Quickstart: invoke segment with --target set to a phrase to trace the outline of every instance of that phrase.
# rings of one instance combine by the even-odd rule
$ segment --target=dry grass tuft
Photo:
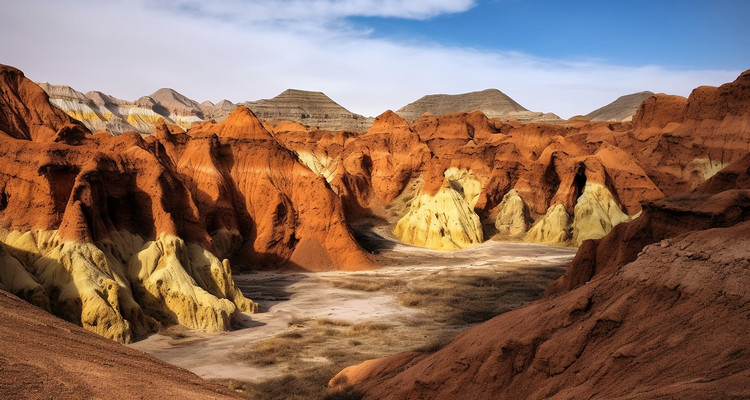
[[[388,289],[395,289],[401,287],[405,287],[407,282],[405,280],[393,278],[376,278],[366,277],[364,278],[345,278],[331,281],[332,286],[337,288],[369,292],[382,291]]]
[[[381,332],[386,331],[394,327],[393,325],[381,323],[369,322],[370,321],[366,322],[360,323],[351,326],[351,331],[355,333],[364,333]]]
[[[342,320],[337,320],[325,318],[317,318],[315,321],[317,325],[326,326],[347,327],[352,325],[352,323],[348,321]]]

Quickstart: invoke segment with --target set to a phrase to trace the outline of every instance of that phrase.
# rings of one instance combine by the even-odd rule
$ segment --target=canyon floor
[[[547,284],[563,273],[575,253],[575,249],[523,243],[489,241],[468,249],[452,252],[432,250],[405,245],[395,241],[384,227],[369,227],[358,234],[360,242],[372,252],[381,268],[362,272],[261,272],[234,276],[245,296],[259,302],[260,310],[256,315],[242,314],[233,331],[215,335],[209,335],[179,327],[173,327],[132,345],[165,361],[185,368],[207,379],[217,380],[244,395],[254,398],[313,398],[323,396],[328,379],[345,367],[369,359],[409,350],[434,351],[466,328],[509,310],[517,308],[541,297]]]

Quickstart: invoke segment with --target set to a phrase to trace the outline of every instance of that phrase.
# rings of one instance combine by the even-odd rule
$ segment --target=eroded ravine
[[[377,259],[383,267],[371,271],[349,272],[340,271],[316,273],[288,272],[262,272],[235,276],[236,283],[246,296],[259,302],[260,310],[256,315],[243,314],[234,331],[212,335],[182,328],[173,328],[131,345],[165,361],[185,368],[204,378],[256,382],[280,377],[298,370],[301,365],[330,365],[342,362],[326,356],[342,349],[352,353],[352,359],[373,357],[430,346],[438,337],[451,337],[477,322],[495,314],[495,310],[504,310],[516,308],[542,295],[544,285],[562,273],[575,253],[575,249],[534,244],[489,241],[465,250],[450,252],[414,247],[395,242],[382,227],[366,233],[368,238],[378,243]],[[293,359],[281,359],[261,365],[251,359],[253,346],[280,336],[297,338],[310,334],[310,328],[329,325],[324,338],[304,348],[304,355],[295,354]],[[483,315],[461,318],[462,310],[452,309],[451,300],[465,297],[478,302],[499,303]],[[379,338],[368,345],[370,337],[357,336],[358,327],[379,324],[377,330],[369,333]],[[502,287],[505,281],[509,287],[507,294]]]

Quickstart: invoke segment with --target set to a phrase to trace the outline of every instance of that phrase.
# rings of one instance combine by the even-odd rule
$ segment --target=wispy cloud
[[[244,0],[215,0],[210,2],[198,0],[148,0],[148,5],[178,11],[200,16],[209,16],[229,21],[247,23],[272,23],[281,21],[326,23],[349,17],[374,17],[397,18],[423,20],[443,14],[464,12],[476,5],[474,0],[299,0],[266,0],[262,1]]]
[[[174,0],[155,6],[156,1],[35,0],[0,6],[0,61],[22,68],[33,79],[68,84],[81,91],[100,90],[131,100],[167,86],[199,101],[229,99],[237,102],[272,97],[289,87],[323,91],[351,111],[374,116],[389,108],[396,109],[428,93],[458,93],[494,87],[500,89],[526,107],[536,111],[554,112],[564,117],[586,113],[624,94],[645,90],[686,95],[700,84],[719,84],[734,79],[740,71],[672,69],[658,66],[633,67],[612,65],[599,61],[551,60],[517,52],[485,51],[413,41],[408,43],[376,38],[351,27],[346,18],[354,16],[373,16],[407,18],[427,18],[445,13],[459,12],[475,5],[473,1],[406,1],[272,0],[260,2],[225,0],[206,2]]]

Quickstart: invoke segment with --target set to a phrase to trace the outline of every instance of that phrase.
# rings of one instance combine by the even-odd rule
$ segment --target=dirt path
[[[398,244],[377,228],[370,232],[370,239],[377,242],[377,257],[380,264],[386,266],[377,270],[361,272],[290,273],[265,272],[234,276],[235,280],[247,297],[259,302],[260,312],[253,315],[243,314],[235,331],[212,335],[177,327],[130,345],[165,361],[185,368],[203,377],[255,382],[282,377],[294,370],[300,358],[260,366],[238,355],[257,344],[290,332],[299,327],[312,327],[315,320],[321,325],[335,325],[326,332],[333,340],[317,341],[313,349],[305,349],[304,362],[332,363],[331,351],[347,347],[347,343],[358,344],[365,339],[350,332],[362,323],[388,323],[370,336],[378,335],[380,346],[361,346],[367,357],[384,355],[428,344],[432,338],[444,334],[452,336],[471,325],[434,317],[447,315],[442,309],[429,309],[444,300],[450,308],[451,298],[464,298],[477,287],[492,285],[495,292],[486,292],[493,297],[506,278],[523,287],[527,274],[542,269],[547,275],[532,276],[536,296],[553,275],[560,275],[575,253],[573,249],[532,244],[489,241],[469,249],[453,252],[438,251]],[[511,309],[529,301],[528,297],[512,297]],[[473,279],[468,287],[458,279]],[[346,336],[341,332],[349,325]]]

